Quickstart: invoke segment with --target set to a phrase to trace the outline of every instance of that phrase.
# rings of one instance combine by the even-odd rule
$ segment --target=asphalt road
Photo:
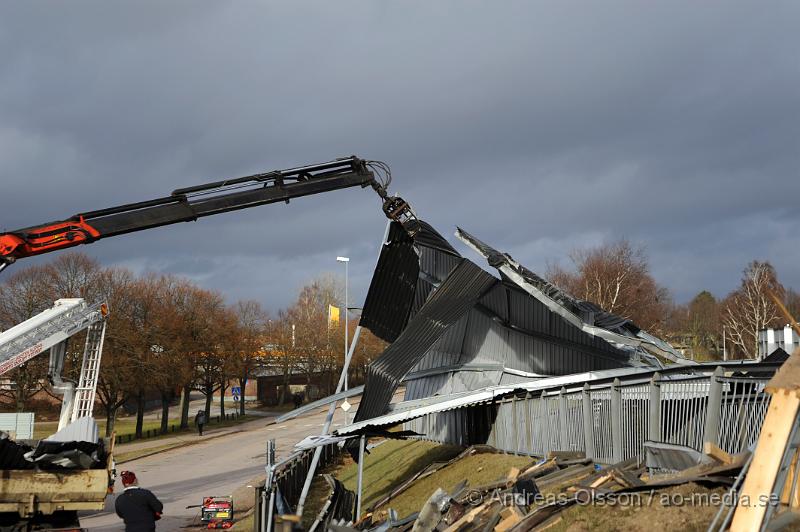
[[[159,531],[177,531],[199,524],[199,508],[187,509],[186,506],[199,504],[204,496],[220,496],[229,495],[255,477],[264,473],[266,443],[271,438],[275,438],[278,458],[290,453],[294,444],[309,435],[320,433],[328,409],[324,409],[278,425],[267,425],[269,419],[258,420],[242,425],[243,431],[204,442],[131,461],[118,466],[118,471],[131,470],[137,475],[141,486],[151,490],[165,505],[164,514],[157,527]],[[124,527],[114,511],[114,495],[106,499],[106,508],[103,512],[82,516],[81,524],[91,531],[122,531]],[[344,414],[338,407],[334,419],[334,428],[344,423]],[[115,486],[115,492],[122,492],[122,487],[119,479]],[[350,417],[354,414],[355,409],[350,411]]]

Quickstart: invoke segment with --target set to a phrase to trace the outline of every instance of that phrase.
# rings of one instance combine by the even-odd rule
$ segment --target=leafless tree
[[[784,288],[779,282],[773,266],[768,262],[752,261],[744,271],[740,287],[726,298],[723,305],[723,321],[725,325],[727,337],[733,344],[740,355],[745,358],[755,358],[758,353],[758,330],[773,327],[781,322],[780,313],[769,292],[782,299],[785,294]]]
[[[253,370],[265,354],[264,349],[266,342],[266,329],[269,322],[267,314],[256,300],[238,301],[233,307],[237,320],[237,336],[235,343],[236,365],[235,369],[241,391],[239,409],[241,415],[245,415],[245,388]]]
[[[118,268],[110,268],[102,271],[96,280],[100,298],[108,304],[111,310],[108,320],[96,396],[106,415],[106,436],[110,436],[114,429],[118,411],[130,398],[133,388],[132,384],[135,380],[135,344],[138,333],[127,318],[131,315],[134,302],[134,276],[129,270]]]
[[[555,265],[549,266],[547,275],[549,280],[577,298],[593,302],[605,310],[633,320],[639,326],[645,329],[656,331],[661,330],[667,316],[671,301],[667,289],[659,286],[649,272],[649,266],[644,248],[634,246],[625,239],[588,249],[577,250],[569,254],[575,270],[567,270]]]

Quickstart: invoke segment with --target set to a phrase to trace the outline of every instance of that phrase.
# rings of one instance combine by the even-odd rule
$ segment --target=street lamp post
[[[343,262],[345,266],[345,283],[344,306],[344,360],[346,360],[348,352],[348,342],[349,338],[348,323],[348,270],[349,258],[347,257],[338,256],[336,260],[339,262]],[[348,391],[348,378],[347,373],[345,370],[344,383],[344,391]]]

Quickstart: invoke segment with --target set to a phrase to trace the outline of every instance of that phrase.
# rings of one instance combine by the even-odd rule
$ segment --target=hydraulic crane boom
[[[397,196],[389,196],[386,190],[392,177],[387,166],[377,161],[368,161],[352,156],[324,163],[224,180],[176,190],[169,196],[75,215],[68,219],[0,234],[0,270],[18,259],[89,243],[108,237],[181,222],[193,221],[206,216],[283,201],[308,195],[357,186],[370,186],[382,197],[384,213],[391,219],[403,222],[415,217],[407,203]],[[377,179],[376,174],[384,178],[380,183]]]

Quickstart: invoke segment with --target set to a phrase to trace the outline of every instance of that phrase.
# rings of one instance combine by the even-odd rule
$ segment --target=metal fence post
[[[710,386],[709,388],[704,429],[703,443],[707,441],[719,446],[719,426],[720,414],[722,403],[722,382],[721,378],[725,375],[723,368],[718,366],[710,377]]]
[[[524,406],[525,416],[525,425],[524,429],[525,433],[525,447],[527,454],[534,454],[533,446],[534,447],[533,427],[534,425],[532,417],[531,408],[532,393],[527,392],[525,396]]]
[[[660,373],[655,372],[652,377],[649,386],[649,421],[647,437],[648,441],[661,442],[661,416],[660,399],[661,395],[660,382]]]
[[[563,385],[559,392],[558,398],[559,416],[559,450],[566,451],[570,450],[569,447],[569,438],[568,427],[569,421],[567,408],[566,389]]]
[[[620,382],[618,378],[615,378],[612,385],[611,392],[611,422],[612,452],[612,459],[615,464],[623,460],[623,445],[622,422],[622,404]]]
[[[363,479],[364,455],[366,444],[366,437],[362,433],[359,443],[359,457],[357,481],[357,499],[355,521],[359,520],[361,514],[363,490]]]
[[[517,454],[519,450],[519,432],[517,414],[517,397],[518,396],[514,395],[510,404],[512,412],[512,420],[513,434],[514,448],[513,453]],[[509,444],[507,451],[511,451]]]
[[[583,418],[585,453],[586,458],[593,459],[596,457],[593,435],[593,415],[589,383],[585,383],[583,388],[582,395]]]
[[[266,458],[266,477],[264,493],[264,499],[262,500],[261,515],[261,528],[262,532],[271,532],[273,525],[272,520],[274,500],[274,491],[273,478],[275,469],[276,455],[275,451],[276,445],[275,439],[271,439],[267,441]]]

